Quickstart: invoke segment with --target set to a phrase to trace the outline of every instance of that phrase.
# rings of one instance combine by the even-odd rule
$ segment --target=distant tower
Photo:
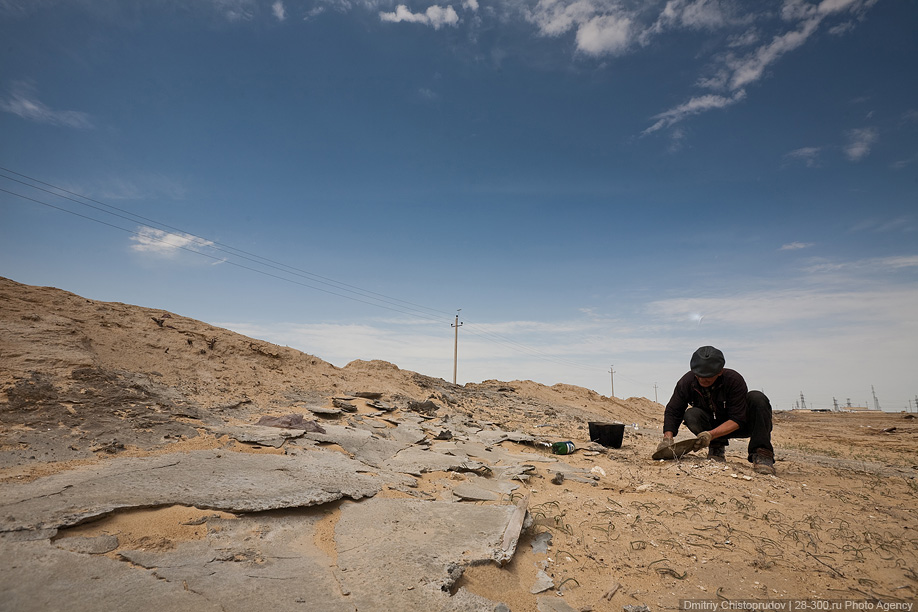
[[[804,410],[806,409],[806,406],[803,392],[801,392],[800,397],[800,408]]]
[[[837,399],[834,397],[833,396],[833,401],[834,411],[838,412],[840,410],[839,407]]]
[[[873,385],[871,385],[871,390],[873,398],[874,405],[874,409],[878,411],[881,410]]]

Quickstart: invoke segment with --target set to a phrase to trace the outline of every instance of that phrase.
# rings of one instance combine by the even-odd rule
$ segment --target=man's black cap
[[[693,354],[690,363],[691,371],[697,376],[703,378],[708,378],[716,376],[723,370],[725,363],[725,359],[723,353],[718,349],[712,346],[704,346],[697,349]]]

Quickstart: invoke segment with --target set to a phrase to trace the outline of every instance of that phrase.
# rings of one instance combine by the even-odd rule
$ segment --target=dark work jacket
[[[692,372],[688,372],[677,382],[672,397],[666,406],[664,414],[664,432],[671,431],[675,435],[683,421],[685,412],[689,405],[702,409],[713,415],[713,421],[715,427],[728,420],[733,420],[742,427],[746,420],[746,402],[748,390],[745,380],[737,371],[725,368],[714,384],[707,388],[701,386]]]

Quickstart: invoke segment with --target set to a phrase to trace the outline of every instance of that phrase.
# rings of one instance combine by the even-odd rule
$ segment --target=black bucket
[[[620,423],[588,422],[589,434],[591,442],[596,442],[604,446],[614,448],[622,448],[625,425]]]

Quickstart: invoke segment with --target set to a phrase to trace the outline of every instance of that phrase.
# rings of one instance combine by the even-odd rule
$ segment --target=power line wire
[[[358,302],[417,317],[424,318],[432,322],[442,323],[442,320],[414,312],[408,311],[374,302],[363,300],[350,296],[274,274],[209,254],[184,246],[174,244],[162,239],[144,235],[139,232],[132,230],[64,208],[1,188],[0,191],[82,218],[140,237],[167,245],[171,248],[176,248],[208,258],[213,260],[280,280]]]
[[[22,177],[34,182],[122,213],[118,214],[73,198],[0,174],[1,177],[76,203],[122,219],[134,222],[142,221],[155,226],[154,229],[165,228],[195,239],[218,251],[280,271],[333,287],[337,289],[387,303],[395,306],[402,305],[412,310],[416,309],[446,316],[450,314],[446,312],[367,290],[304,270],[190,233],[184,230],[131,212],[105,203],[0,166],[0,170]]]
[[[418,304],[363,289],[215,241],[191,233],[184,230],[94,199],[1,166],[0,170],[27,179],[35,185],[0,173],[0,177],[97,211],[160,231],[170,230],[197,241],[198,247],[205,247],[270,269],[331,287],[337,291],[330,290],[209,254],[197,249],[171,243],[164,239],[117,225],[21,194],[0,188],[2,192],[140,237],[202,256],[220,263],[224,263],[262,275],[361,303],[420,318],[431,322],[442,323],[442,319],[433,317],[429,313],[448,315],[449,313]],[[600,371],[596,367],[552,355],[485,329],[476,324],[470,324],[468,331],[486,340],[552,363],[586,371]],[[337,292],[342,291],[354,295],[347,295]]]

